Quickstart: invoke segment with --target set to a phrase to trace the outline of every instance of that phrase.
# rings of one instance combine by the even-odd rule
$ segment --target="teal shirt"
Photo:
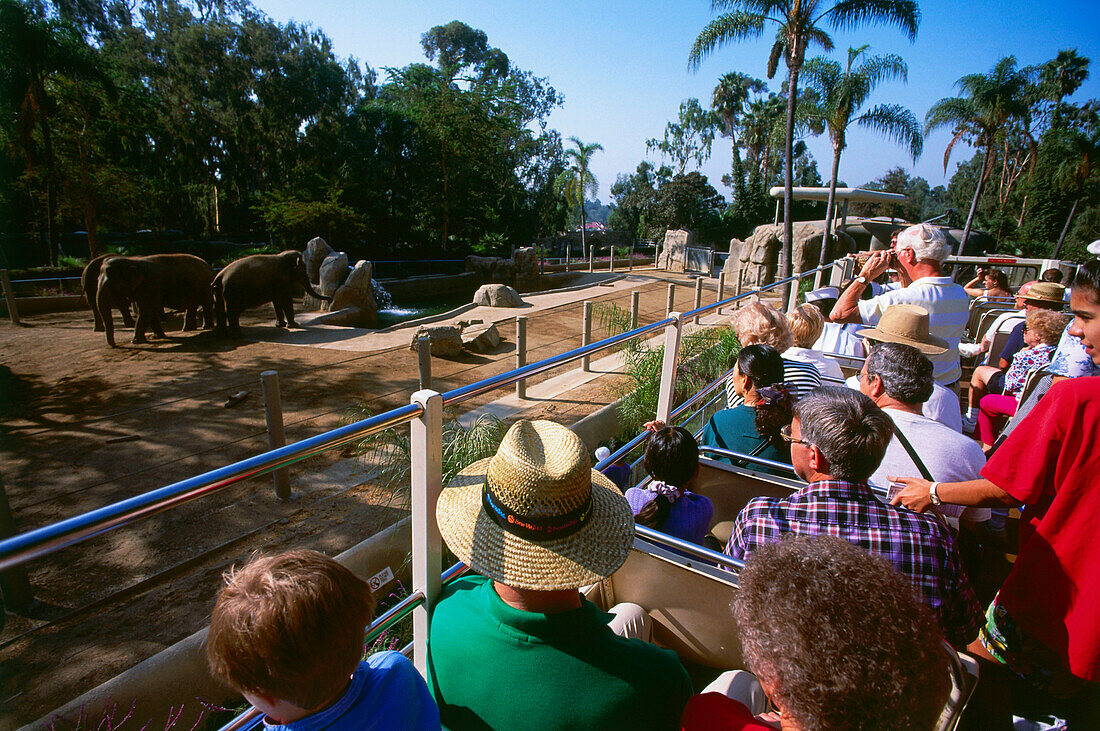
[[[447,729],[557,730],[602,729],[678,729],[683,709],[692,692],[689,678],[675,653],[642,641],[617,636],[606,626],[612,617],[584,599],[579,609],[557,614],[525,612],[503,603],[486,577],[465,577],[447,586],[433,612],[430,629],[428,685],[439,706],[442,725]]]
[[[708,422],[700,439],[700,444],[738,452],[746,455],[751,454],[766,441],[758,434],[755,424],[755,408],[741,404],[735,407],[721,410],[714,414]],[[789,448],[779,449],[769,443],[756,456],[766,459],[787,464],[791,462]],[[748,462],[741,462],[742,466],[755,470],[786,477],[792,477],[791,473],[753,464]],[[715,457],[715,459],[729,463],[730,459]]]

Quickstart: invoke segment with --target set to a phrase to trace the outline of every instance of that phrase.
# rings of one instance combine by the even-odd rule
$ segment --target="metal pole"
[[[674,309],[675,284],[669,283],[668,290],[666,308],[666,317],[670,317]]]
[[[609,271],[613,273],[615,270],[614,254],[615,256],[614,246],[610,244],[609,249]]]
[[[516,316],[516,368],[520,368],[526,365],[526,334],[527,316]],[[516,397],[521,400],[526,398],[526,383],[524,378],[516,382]]]
[[[701,276],[696,280],[694,300],[694,305],[693,309],[699,309],[702,305],[702,298],[703,280]],[[700,323],[700,316],[696,315],[693,322],[697,325]]]
[[[442,490],[442,398],[439,393],[429,390],[420,390],[413,394],[412,403],[421,405],[424,412],[410,423],[410,467],[411,487],[413,588],[424,593],[425,601],[413,611],[414,651],[414,662],[419,672],[426,677],[429,618],[441,588],[441,571],[442,541],[435,515],[435,507]]]
[[[638,328],[640,305],[640,291],[634,290],[631,294],[631,330]]]
[[[635,248],[635,243],[633,239],[630,245],[628,265],[628,271],[632,271],[633,267],[634,254]]]
[[[719,275],[718,282],[718,289],[716,302],[720,302],[725,299],[725,272],[723,268]],[[717,314],[722,315],[722,310],[718,307]]]
[[[566,272],[570,272],[571,256],[571,242],[567,242],[566,247],[566,258],[565,262],[566,268]]]
[[[21,325],[20,320],[13,290],[9,276],[9,271],[6,269],[0,269],[0,287],[2,287],[5,300],[11,322],[16,325]]]
[[[261,372],[261,383],[264,401],[267,427],[270,448],[275,449],[285,446],[286,442],[284,429],[278,373],[275,369]],[[292,497],[287,468],[281,468],[272,473],[277,497],[281,500],[288,500]]]
[[[594,255],[595,247],[594,243],[589,243],[588,248],[588,270],[590,273],[594,271]]]
[[[19,565],[0,572],[0,590],[3,596],[3,605],[0,609],[1,613],[5,608],[18,612],[27,611],[34,600],[33,593],[27,575],[25,565]],[[0,539],[8,538],[17,534],[16,527],[2,479],[0,477]],[[3,626],[3,617],[0,615],[0,626]],[[8,279],[6,270],[3,278]]]
[[[591,334],[593,303],[590,301],[585,301],[583,307],[582,338],[582,347],[589,345],[592,341]],[[581,364],[583,372],[590,372],[590,355],[583,355]]]
[[[422,335],[417,339],[419,382],[420,390],[427,390],[432,388],[431,355],[430,347],[431,343],[431,338],[427,335]]]
[[[661,378],[656,417],[658,421],[669,423],[673,405],[678,353],[682,322],[680,313],[673,312],[668,315],[676,318],[675,322],[666,326]]]

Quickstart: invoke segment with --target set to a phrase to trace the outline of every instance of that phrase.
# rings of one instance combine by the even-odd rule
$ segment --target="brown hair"
[[[362,657],[364,632],[374,613],[374,601],[368,584],[336,561],[313,550],[296,550],[273,556],[257,556],[241,569],[230,569],[213,610],[206,649],[212,675],[238,691],[272,696],[308,710],[317,709],[345,686]]]
[[[787,322],[793,336],[795,346],[803,348],[811,348],[821,334],[825,321],[822,312],[815,306],[808,304],[804,304],[787,313]]]
[[[1044,309],[1036,309],[1029,312],[1026,317],[1026,326],[1028,330],[1036,333],[1042,343],[1049,345],[1057,345],[1070,318],[1062,313]]]
[[[732,319],[732,324],[742,345],[763,344],[771,346],[781,353],[793,345],[794,339],[784,315],[770,305],[762,302],[753,302],[736,312]]]

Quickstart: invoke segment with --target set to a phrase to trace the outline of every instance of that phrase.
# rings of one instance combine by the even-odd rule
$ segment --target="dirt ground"
[[[93,333],[90,311],[26,317],[23,328],[0,322],[0,473],[20,532],[119,501],[264,451],[267,443],[260,372],[278,370],[288,442],[331,430],[354,405],[377,413],[406,403],[417,386],[417,357],[405,347],[367,353],[280,344],[289,334],[274,328],[271,309],[250,311],[243,320],[245,339],[231,343],[208,332],[179,333],[166,326],[170,338],[133,346],[123,330],[119,348],[107,348],[101,333]],[[400,518],[405,511],[386,505],[385,495],[348,471],[345,455],[327,454],[295,465],[290,471],[295,501],[277,501],[269,476],[252,480],[32,562],[28,571],[37,602],[26,616],[10,615],[0,637],[0,729],[12,728],[37,718],[204,626],[222,570],[258,549],[315,548],[331,554],[346,549]],[[528,363],[579,346],[580,301],[528,314]],[[514,365],[514,324],[498,324],[505,341],[496,353],[433,361],[434,387],[441,392],[509,370]],[[533,402],[528,415],[571,423],[612,400],[615,377],[600,379],[553,401]],[[666,282],[640,283],[642,324],[664,317]],[[611,300],[629,308],[629,291],[603,295],[596,287],[591,299]],[[690,309],[691,289],[678,287],[677,309]],[[249,393],[233,407],[224,406],[231,394]],[[478,398],[464,409],[504,395],[499,392]],[[532,379],[534,383],[561,373],[558,369]]]

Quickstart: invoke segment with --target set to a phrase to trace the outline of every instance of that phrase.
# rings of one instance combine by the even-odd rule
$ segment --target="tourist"
[[[1011,364],[1000,381],[1001,393],[991,392],[980,399],[980,409],[975,436],[983,445],[992,445],[1008,417],[1014,415],[1019,404],[1018,398],[1030,371],[1048,365],[1051,361],[1068,319],[1060,313],[1036,308],[1028,313],[1024,330],[1025,348],[1016,353]]]
[[[632,470],[630,465],[626,461],[624,456],[620,455],[612,462],[601,469],[602,473],[614,482],[619,489],[624,492],[631,487],[631,480]],[[597,463],[602,462],[611,456],[612,450],[605,446],[601,446],[595,450],[595,459]]]
[[[942,481],[962,481],[976,478],[986,461],[984,453],[974,441],[923,414],[922,405],[933,392],[932,363],[913,346],[885,341],[874,346],[861,371],[861,392],[867,396],[891,418],[895,430],[882,461],[867,481],[886,492],[892,488],[888,475],[922,473],[915,460],[919,458],[927,471],[935,478]],[[942,504],[939,512],[955,522],[957,528],[960,518],[967,527],[987,521],[991,517],[988,509]],[[902,437],[907,441],[908,448],[900,442]]]
[[[1041,273],[1040,277],[1040,281],[1056,283],[1061,284],[1064,276],[1062,271],[1057,268],[1048,268]]]
[[[1097,488],[1100,458],[1100,378],[1082,377],[1055,383],[988,461],[980,479],[959,483],[933,483],[913,477],[895,476],[905,486],[893,501],[922,511],[943,500],[965,505],[1026,505],[1021,516],[1018,554],[1005,582],[987,610],[986,621],[978,641],[971,644],[970,651],[985,660],[1004,665],[1032,685],[1065,702],[1071,728],[1097,728],[1100,723],[1100,623],[1096,619],[1100,601],[1100,549],[1094,535],[1100,518],[1100,492]],[[1100,261],[1092,260],[1080,268],[1072,293],[1070,306],[1075,317],[1069,331],[1082,341],[1085,350],[1100,366]],[[983,710],[995,721],[1002,721],[1010,706],[1003,697],[992,697]]]
[[[830,315],[840,291],[837,287],[825,287],[805,293],[805,302],[817,307],[823,315],[824,323],[822,333],[812,346],[813,350],[827,354],[833,354],[855,358],[863,358],[865,354],[862,341],[853,333],[862,326],[854,324],[833,323],[830,319]]]
[[[809,484],[786,498],[754,497],[737,516],[725,553],[742,560],[761,546],[781,540],[784,535],[833,535],[845,539],[892,563],[918,589],[936,616],[946,638],[957,648],[965,647],[977,634],[980,610],[948,527],[938,520],[881,503],[866,483],[883,459],[894,430],[892,420],[865,395],[844,387],[822,387],[796,403],[794,419],[784,435],[791,443],[791,458],[796,473]]]
[[[981,335],[981,340],[976,343],[960,343],[960,354],[965,357],[973,357],[989,351],[994,337],[1001,332],[1009,332],[1026,316],[1027,304],[1025,296],[1035,281],[1025,282],[1018,290],[1014,299],[1014,310],[1003,312],[997,316]]]
[[[642,609],[634,605],[614,608],[614,620],[584,598],[577,589],[608,577],[624,563],[634,540],[634,521],[630,506],[612,482],[592,468],[586,447],[572,431],[553,422],[519,420],[509,429],[495,455],[471,464],[444,488],[437,502],[436,517],[443,538],[456,557],[479,575],[461,578],[445,587],[433,611],[429,634],[428,681],[438,703],[443,724],[450,729],[674,729],[691,692],[690,679],[674,653],[641,640],[618,635],[613,629],[644,638],[652,625]]]
[[[872,253],[855,281],[842,292],[832,313],[833,322],[860,322],[874,327],[889,306],[895,304],[914,304],[929,312],[931,333],[947,342],[947,348],[942,354],[929,356],[934,366],[934,376],[937,382],[949,387],[955,384],[961,376],[958,347],[968,320],[970,300],[963,288],[942,273],[942,262],[950,255],[950,246],[940,228],[920,223],[900,232],[895,249]],[[860,297],[870,282],[882,274],[894,261],[903,279],[911,281],[906,287],[888,292],[866,301],[861,301]]]
[[[699,450],[694,436],[685,427],[670,427],[657,422],[649,422],[646,426],[651,432],[644,456],[643,465],[652,479],[642,487],[632,487],[624,493],[637,523],[699,545],[703,545],[715,509],[709,498],[692,492],[691,487],[699,472]]]
[[[734,407],[717,411],[706,424],[701,439],[702,444],[786,464],[790,464],[790,449],[779,431],[791,421],[792,389],[783,382],[784,363],[778,352],[768,345],[757,344],[744,347],[736,356],[732,373],[727,382],[727,390],[731,382],[740,403]],[[788,472],[749,462],[749,466],[755,469],[787,476]],[[731,459],[719,458],[728,463]]]
[[[748,304],[736,313],[732,320],[732,325],[742,346],[761,344],[770,346],[781,354],[788,350],[794,343],[794,337],[788,326],[786,317],[768,303],[754,302]],[[821,384],[820,371],[811,363],[783,358],[784,375],[782,380],[792,385],[792,395],[796,398]],[[733,408],[740,403],[739,397],[734,388],[732,378],[726,382],[727,407]]]
[[[784,358],[813,364],[823,376],[843,381],[843,374],[838,363],[812,348],[822,332],[826,322],[819,309],[812,304],[804,304],[787,313],[787,321],[795,343],[783,353]]]
[[[976,276],[963,286],[967,294],[972,297],[999,298],[1012,299],[1013,295],[1010,289],[1007,277],[1004,272],[996,269],[979,269]]]
[[[732,606],[745,663],[755,676],[740,670],[724,673],[687,704],[681,725],[683,731],[729,730],[762,731],[778,727],[788,729],[932,729],[946,704],[951,686],[939,627],[912,587],[890,564],[832,536],[806,536],[762,546],[752,554],[739,574],[739,588]],[[766,712],[769,698],[778,712]]]
[[[206,651],[212,675],[241,694],[252,706],[264,713],[264,728],[290,731],[294,729],[440,729],[439,713],[422,677],[401,653],[389,651],[376,653],[362,661],[364,632],[371,620],[375,604],[368,584],[338,562],[315,551],[297,550],[273,556],[256,557],[241,569],[229,571],[212,613]]]

